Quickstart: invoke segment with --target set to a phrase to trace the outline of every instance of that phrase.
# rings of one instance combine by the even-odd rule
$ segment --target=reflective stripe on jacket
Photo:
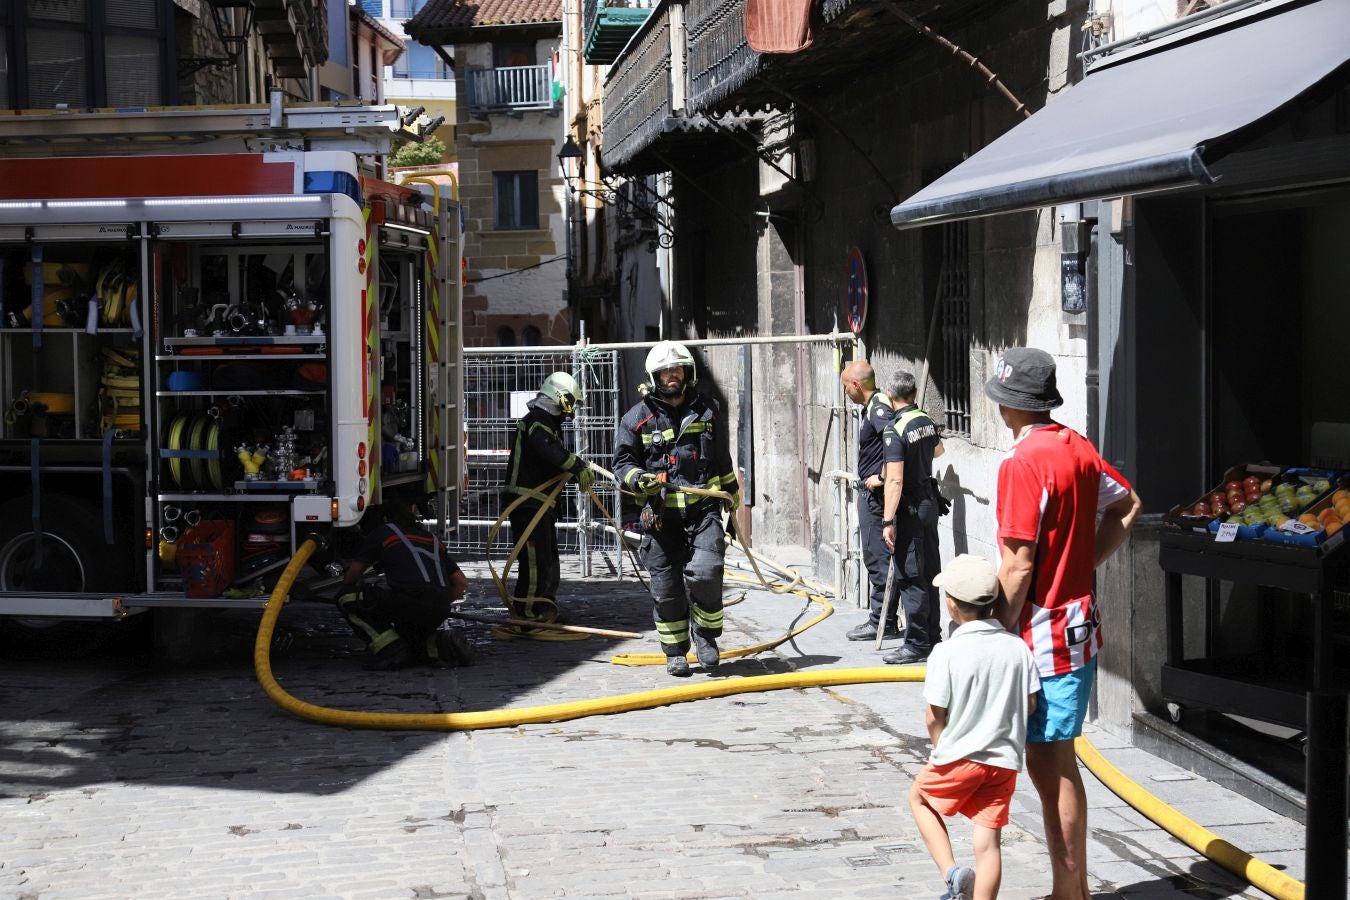
[[[623,487],[632,490],[639,475],[646,472],[666,477],[665,505],[682,509],[696,506],[709,498],[680,491],[679,486],[686,485],[738,495],[738,483],[730,455],[729,437],[714,405],[698,392],[690,392],[685,403],[679,407],[672,407],[651,393],[628,411],[619,424],[615,444],[615,475]]]

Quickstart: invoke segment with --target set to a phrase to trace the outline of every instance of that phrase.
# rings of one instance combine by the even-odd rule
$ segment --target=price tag
[[[1318,530],[1306,524],[1290,518],[1279,526],[1279,530],[1301,535],[1312,533]]]
[[[1215,538],[1216,542],[1234,542],[1237,537],[1239,527],[1239,523],[1233,522],[1226,522],[1219,525],[1217,534]]]

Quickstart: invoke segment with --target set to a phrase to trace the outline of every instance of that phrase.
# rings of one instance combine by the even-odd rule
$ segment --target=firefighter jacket
[[[536,397],[527,404],[527,412],[516,423],[513,443],[508,461],[506,481],[503,488],[504,497],[508,502],[519,496],[536,493],[541,485],[564,472],[576,473],[585,467],[585,462],[576,454],[569,451],[562,440],[562,416],[551,414]],[[545,496],[541,495],[536,500],[523,502],[521,507],[538,506]]]
[[[728,433],[717,409],[701,394],[691,390],[684,405],[672,407],[653,393],[646,396],[623,416],[618,428],[615,445],[615,475],[622,487],[636,493],[636,481],[644,471],[654,474],[665,481],[664,501],[666,508],[691,509],[716,500],[678,490],[681,485],[724,491],[736,497],[739,489],[730,454]]]

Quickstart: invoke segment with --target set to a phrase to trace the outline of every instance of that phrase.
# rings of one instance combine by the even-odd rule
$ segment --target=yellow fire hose
[[[267,696],[284,710],[309,721],[333,726],[386,730],[463,731],[555,722],[646,709],[683,702],[765,691],[860,684],[922,681],[926,669],[921,666],[896,666],[840,669],[727,679],[542,706],[456,713],[383,713],[332,709],[303,701],[288,693],[274,678],[269,661],[275,625],[296,577],[318,545],[310,538],[302,544],[281,575],[268,600],[255,640],[254,663],[256,676]],[[1278,900],[1304,900],[1304,885],[1246,854],[1157,799],[1105,761],[1086,739],[1078,738],[1074,745],[1085,766],[1126,802],[1193,849]]]
[[[1304,900],[1305,885],[1241,850],[1177,811],[1148,792],[1105,759],[1088,740],[1079,736],[1075,741],[1075,750],[1083,765],[1108,788],[1133,808],[1182,842],[1230,872],[1244,878],[1255,887],[1280,900]]]

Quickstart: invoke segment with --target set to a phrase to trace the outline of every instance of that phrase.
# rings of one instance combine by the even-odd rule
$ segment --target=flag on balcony
[[[813,38],[811,27],[812,14],[815,4],[814,0],[746,0],[744,15],[744,31],[749,47],[759,53],[789,54],[802,51],[811,45]]]
[[[556,103],[560,101],[564,95],[565,91],[562,82],[562,69],[561,65],[560,52],[555,50],[552,57],[552,100]]]

